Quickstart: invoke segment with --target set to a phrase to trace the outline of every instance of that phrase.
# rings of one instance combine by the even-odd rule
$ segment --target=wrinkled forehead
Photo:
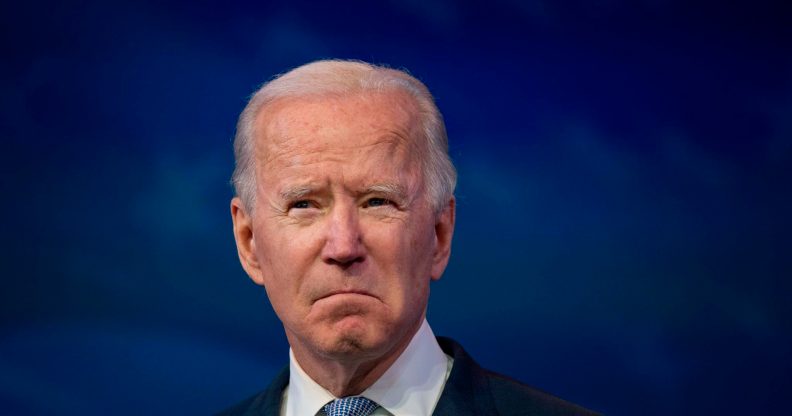
[[[255,123],[255,149],[257,164],[266,164],[284,153],[303,152],[310,153],[317,152],[340,151],[365,147],[374,144],[392,145],[394,152],[408,152],[415,155],[422,154],[426,145],[424,136],[421,131],[421,122],[418,103],[409,93],[397,89],[380,92],[363,92],[344,95],[319,95],[281,98],[267,104],[260,110]]]

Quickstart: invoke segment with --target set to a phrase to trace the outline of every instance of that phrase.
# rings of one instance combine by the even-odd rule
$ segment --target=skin
[[[383,92],[366,92],[343,97],[318,96],[282,99],[268,105],[256,121],[255,167],[258,195],[253,212],[247,212],[240,198],[231,200],[231,210],[240,263],[253,281],[265,288],[274,310],[281,320],[297,361],[310,377],[337,397],[359,394],[380,377],[400,355],[423,322],[428,301],[430,281],[440,278],[448,262],[454,225],[455,201],[452,196],[440,213],[433,211],[425,189],[420,159],[426,146],[418,131],[417,105],[407,93],[398,90]]]

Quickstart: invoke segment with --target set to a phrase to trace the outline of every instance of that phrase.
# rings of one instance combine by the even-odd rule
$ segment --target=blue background
[[[264,388],[286,360],[287,345],[263,290],[252,284],[238,265],[228,210],[234,124],[250,92],[273,75],[317,58],[355,58],[407,68],[429,86],[446,118],[453,158],[459,171],[457,230],[451,263],[443,279],[433,285],[429,317],[436,333],[456,337],[484,365],[610,415],[725,414],[769,414],[787,409],[792,385],[792,331],[790,318],[792,203],[792,12],[780,2],[603,1],[579,2],[490,0],[485,2],[422,1],[229,3],[218,1],[30,2],[0,5],[0,134],[2,138],[0,196],[0,414],[210,414]]]

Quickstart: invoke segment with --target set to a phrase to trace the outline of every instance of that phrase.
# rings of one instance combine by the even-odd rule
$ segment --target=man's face
[[[405,345],[422,321],[428,299],[430,280],[439,278],[447,264],[454,219],[453,199],[440,215],[435,215],[425,190],[420,154],[426,149],[419,131],[416,105],[406,93],[394,91],[339,97],[317,97],[279,100],[269,105],[257,120],[256,157],[257,201],[253,214],[245,213],[238,199],[232,203],[237,241],[243,265],[253,280],[265,287],[271,303],[284,326],[291,346],[298,352],[306,352],[333,359],[368,356],[376,358]]]

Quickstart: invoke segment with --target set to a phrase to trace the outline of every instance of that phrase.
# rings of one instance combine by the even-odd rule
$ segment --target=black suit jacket
[[[454,358],[453,367],[434,412],[433,416],[482,416],[486,415],[521,416],[548,416],[597,415],[595,413],[565,401],[504,376],[483,369],[467,354],[459,344],[448,338],[438,337],[438,341],[443,351]],[[279,416],[283,391],[289,383],[288,365],[280,373],[266,390],[219,414],[225,416]]]

